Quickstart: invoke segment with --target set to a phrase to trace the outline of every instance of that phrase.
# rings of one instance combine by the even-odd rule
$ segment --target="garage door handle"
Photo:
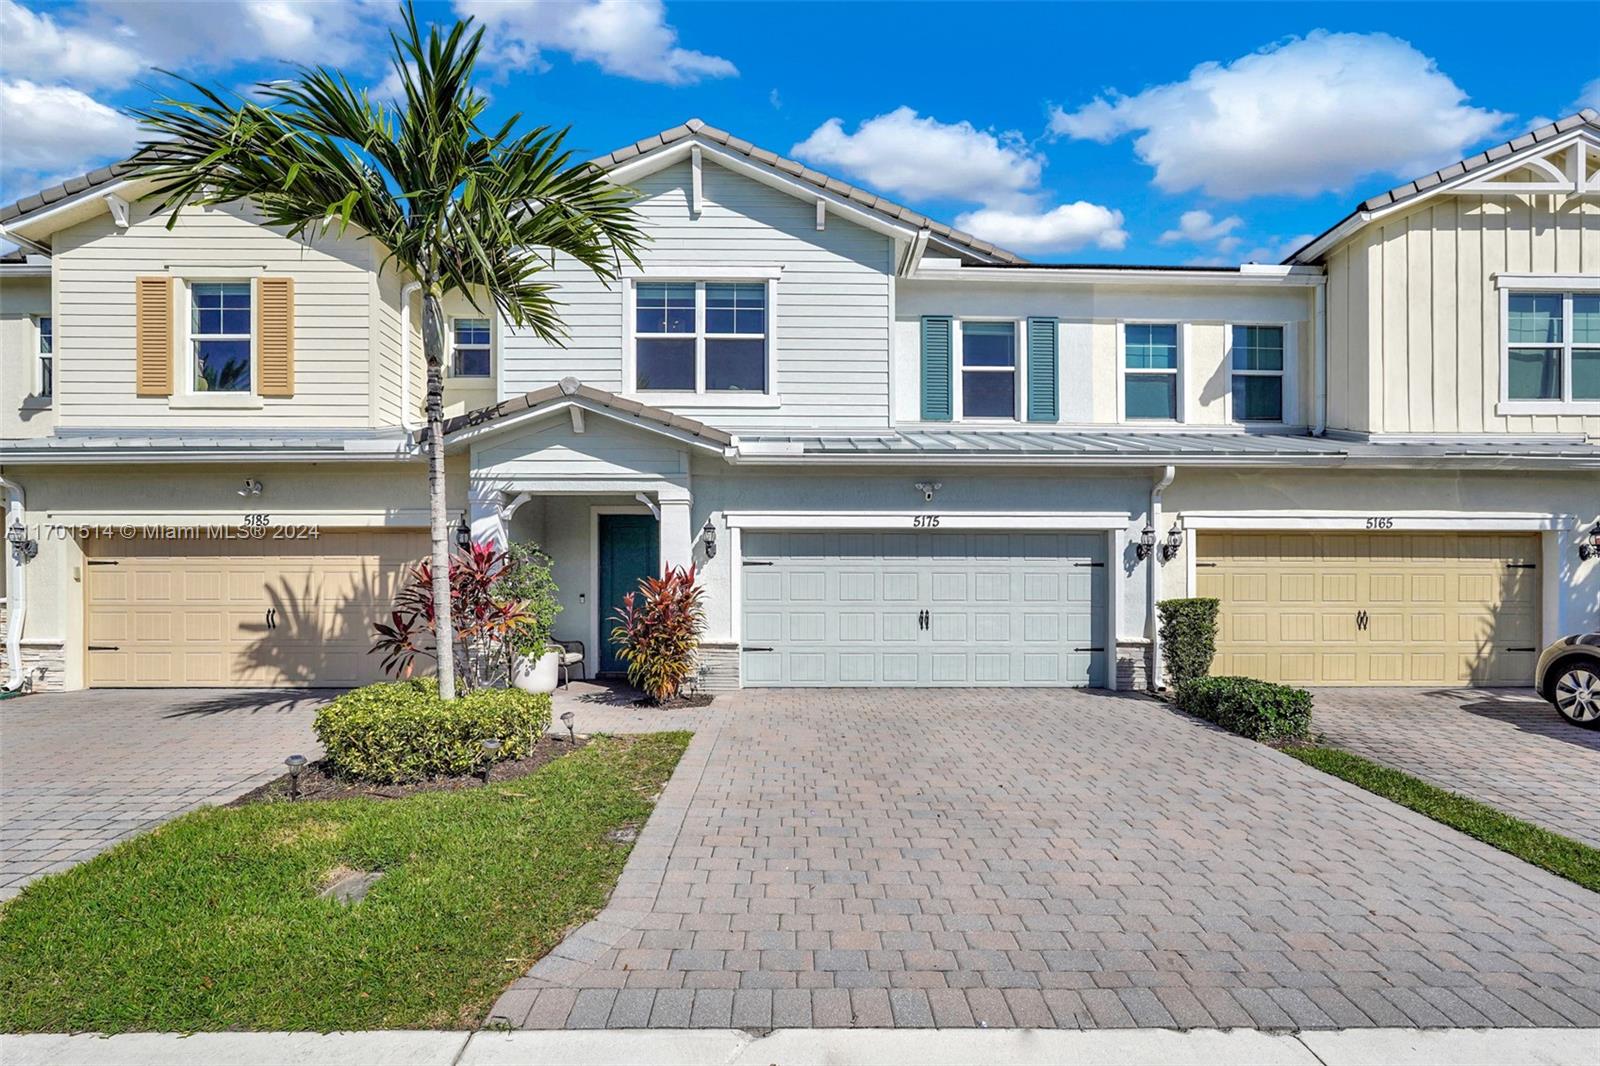
[[[1537,569],[1537,564],[1527,563],[1507,563],[1505,568],[1512,569],[1529,569],[1527,570]]]
[[[1106,563],[1102,562],[1075,562],[1073,567],[1083,568],[1104,567]]]
[[[1538,651],[1538,647],[1509,647],[1504,650],[1511,652],[1525,652],[1529,653]]]
[[[116,651],[120,650],[119,646],[111,645],[92,645],[87,645],[87,651]]]
[[[1105,647],[1076,647],[1073,651],[1080,652],[1103,652]]]

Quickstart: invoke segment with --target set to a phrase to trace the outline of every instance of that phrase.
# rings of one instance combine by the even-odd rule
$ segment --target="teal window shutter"
[[[921,321],[921,418],[925,421],[949,421],[952,417],[952,351],[953,321],[950,316],[922,316]]]
[[[1027,420],[1031,422],[1058,422],[1058,319],[1049,317],[1030,317],[1027,322]]]

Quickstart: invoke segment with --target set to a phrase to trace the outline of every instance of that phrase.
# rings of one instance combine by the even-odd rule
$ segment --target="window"
[[[191,285],[191,315],[190,338],[194,371],[193,386],[196,392],[249,392],[252,388],[252,286],[250,282],[197,283]]]
[[[1284,330],[1282,326],[1233,326],[1231,330],[1231,386],[1232,417],[1238,421],[1259,421],[1282,422],[1284,415]]]
[[[1017,419],[1017,331],[1015,322],[963,321],[961,327],[961,417]]]
[[[53,318],[49,316],[42,316],[37,319],[39,346],[39,377],[38,396],[45,398],[53,396]]]
[[[1564,293],[1513,291],[1507,294],[1506,349],[1506,399],[1514,401],[1600,401],[1600,293]]]
[[[1178,326],[1174,324],[1127,324],[1124,328],[1124,414],[1127,419],[1177,420],[1178,415]]]
[[[488,378],[492,376],[492,349],[490,320],[481,318],[459,318],[454,320],[454,340],[451,367],[451,376],[463,378]]]
[[[634,387],[639,391],[733,392],[764,393],[768,388],[769,336],[768,287],[766,282],[639,282],[634,288]]]

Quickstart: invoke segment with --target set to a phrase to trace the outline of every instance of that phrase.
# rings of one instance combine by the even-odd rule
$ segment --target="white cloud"
[[[1035,196],[1045,161],[1026,146],[1019,132],[995,133],[975,128],[969,121],[947,124],[903,106],[860,123],[854,133],[846,133],[839,118],[831,118],[791,150],[797,157],[860,180],[887,193],[913,199],[954,199],[991,205],[1024,203]]]
[[[76,26],[64,25],[47,13],[32,11],[13,0],[0,0],[0,41],[5,41],[0,60],[9,75],[26,74],[36,79],[52,81],[59,79],[86,86],[114,86],[126,83],[146,64],[124,43]]]
[[[1586,84],[1580,93],[1575,103],[1578,109],[1587,108],[1600,110],[1600,76]]]
[[[23,181],[29,177],[44,185],[82,171],[74,165],[81,160],[97,160],[125,156],[137,145],[138,131],[135,121],[73,88],[56,85],[42,85],[26,80],[0,79],[0,137],[5,143],[3,186],[9,190],[24,188]]]
[[[1181,214],[1178,228],[1166,231],[1160,236],[1159,242],[1163,244],[1182,242],[1197,244],[1216,242],[1221,246],[1231,247],[1237,244],[1239,239],[1231,235],[1232,231],[1243,224],[1242,219],[1234,214],[1218,221],[1206,210],[1191,210]]]
[[[1041,211],[1018,211],[1001,208],[984,208],[957,216],[955,225],[1005,248],[1021,252],[1048,251],[1070,251],[1092,245],[1104,250],[1119,250],[1125,246],[1129,234],[1122,228],[1124,218],[1120,211],[1084,201],[1078,201]]]
[[[220,69],[251,60],[271,60],[365,68],[374,65],[387,28],[394,23],[395,5],[384,0],[346,0],[324,3],[305,3],[292,0],[211,0],[202,7],[186,0],[95,0],[83,28],[119,42],[142,57],[144,65],[188,72],[197,68]]]
[[[691,84],[704,79],[738,76],[737,68],[730,60],[679,46],[677,29],[666,23],[666,10],[662,0],[456,0],[455,11],[475,17],[489,28],[486,38],[489,57],[505,66],[547,69],[544,51],[567,52],[576,60],[595,63],[606,73],[669,85]]]
[[[1168,193],[1197,189],[1225,200],[1277,194],[1305,196],[1347,188],[1370,174],[1416,175],[1462,157],[1468,147],[1497,132],[1510,116],[1467,104],[1465,92],[1409,43],[1384,34],[1331,33],[1317,30],[1303,38],[1291,38],[1227,63],[1208,62],[1195,67],[1184,81],[1150,87],[1131,97],[1112,93],[1073,111],[1055,108],[1050,127],[1057,134],[1105,143],[1132,132],[1136,154],[1155,170],[1154,184]]]

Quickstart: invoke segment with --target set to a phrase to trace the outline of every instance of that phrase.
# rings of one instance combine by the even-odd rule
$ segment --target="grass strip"
[[[1307,764],[1417,812],[1530,863],[1591,890],[1600,892],[1600,850],[1507,814],[1485,804],[1342,749],[1292,744],[1280,750]]]
[[[661,733],[629,738],[601,738],[523,778],[477,788],[388,800],[350,799],[206,809],[184,816],[63,873],[34,882],[0,911],[0,1029],[7,1032],[273,1030],[453,1029],[478,1025],[505,985],[605,905],[632,845],[608,839],[610,831],[643,823],[689,740],[688,733]],[[330,877],[342,868],[384,872],[363,901],[349,906],[318,896]]]

